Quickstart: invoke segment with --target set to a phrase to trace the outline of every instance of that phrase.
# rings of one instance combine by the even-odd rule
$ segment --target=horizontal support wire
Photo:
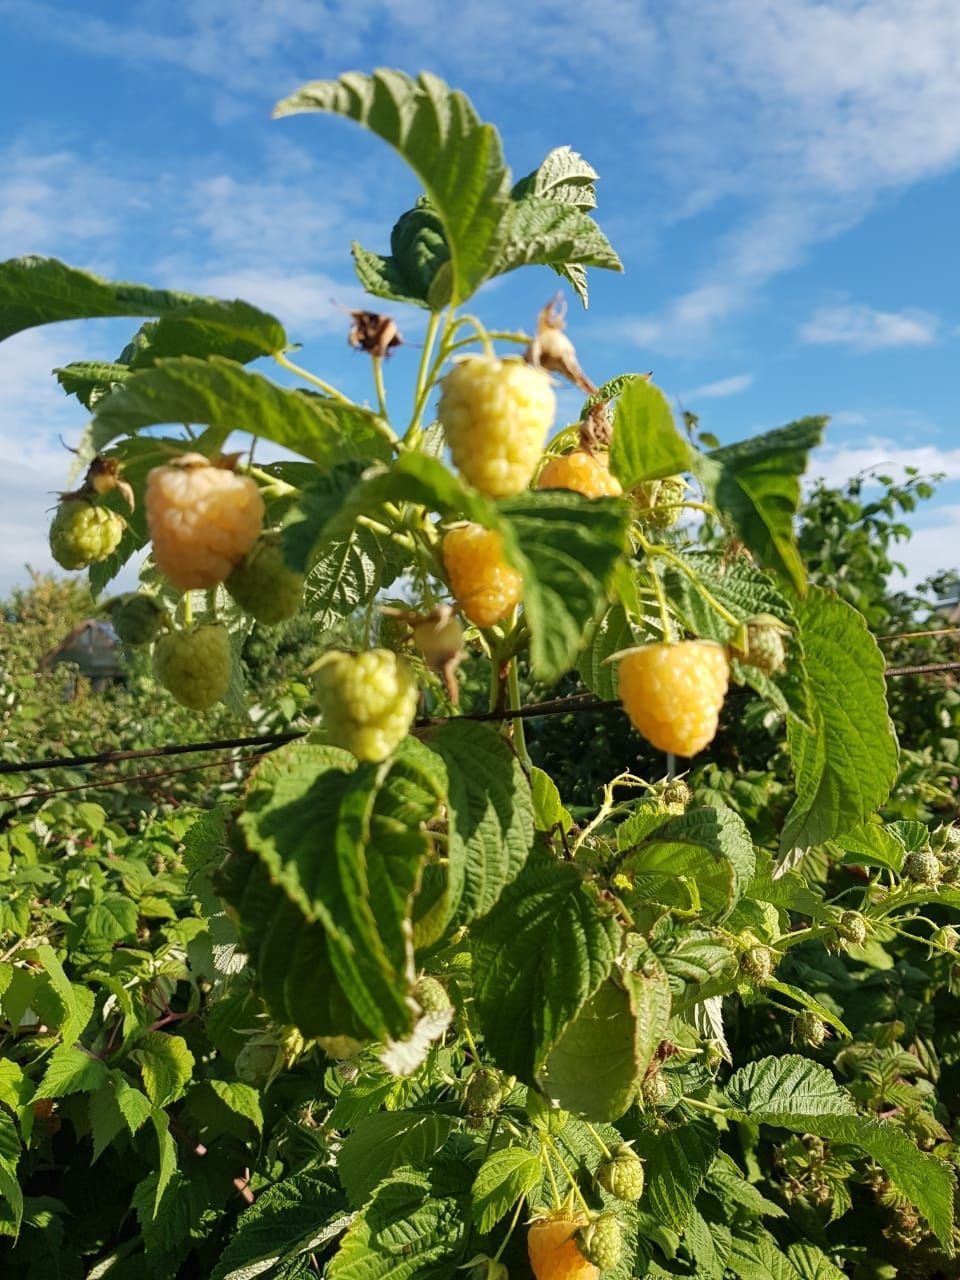
[[[221,751],[247,747],[262,748],[233,762],[248,762],[287,743],[305,738],[308,731],[292,731],[284,733],[215,740],[135,751],[108,752],[92,755],[0,764],[0,775],[47,771],[57,768],[73,768],[210,751]],[[431,716],[419,718],[415,723],[416,728],[428,728],[456,720],[491,722],[528,719],[564,714],[589,714],[622,709],[618,699],[599,699],[590,693],[580,693],[561,698],[547,700],[512,710],[508,709],[461,714],[457,716]],[[189,766],[161,773],[130,775],[42,792],[27,792],[10,796],[0,795],[0,802],[6,802],[168,776],[229,764],[232,757],[226,756],[217,761]],[[960,661],[889,668],[884,672],[887,678],[939,674],[960,670]]]

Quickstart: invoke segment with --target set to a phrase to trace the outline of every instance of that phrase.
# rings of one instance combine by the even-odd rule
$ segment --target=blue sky
[[[482,115],[499,126],[514,173],[526,173],[555,145],[571,144],[601,172],[599,219],[625,261],[626,275],[592,273],[592,308],[585,316],[571,300],[570,331],[586,369],[597,383],[619,372],[647,369],[724,441],[812,413],[834,415],[813,471],[837,480],[875,464],[948,473],[935,502],[917,516],[918,535],[904,553],[914,578],[960,563],[960,433],[958,429],[960,136],[960,4],[952,0],[612,0],[593,9],[572,0],[366,0],[192,0],[191,4],[0,1],[0,259],[37,251],[118,278],[249,300],[274,311],[304,348],[300,360],[361,399],[371,397],[368,362],[346,348],[343,308],[361,301],[349,258],[350,239],[383,250],[393,221],[417,194],[399,159],[352,124],[319,116],[271,122],[271,105],[305,80],[383,65],[433,71],[470,94]],[[0,591],[25,578],[24,562],[47,569],[46,511],[67,482],[69,460],[57,437],[75,441],[84,424],[83,409],[61,395],[47,373],[70,359],[114,358],[134,325],[98,322],[34,330],[0,345],[0,493]],[[523,271],[480,296],[476,309],[492,326],[528,328],[557,285],[551,272]],[[400,350],[389,373],[399,392],[417,352]],[[399,308],[400,326],[415,342],[422,316]]]

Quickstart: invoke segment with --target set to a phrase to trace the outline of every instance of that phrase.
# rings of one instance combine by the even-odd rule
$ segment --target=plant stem
[[[494,1257],[494,1261],[499,1261],[507,1246],[518,1221],[525,1199],[522,1195],[518,1201],[505,1237],[501,1243]]]
[[[726,1117],[727,1113],[724,1109],[713,1104],[686,1096],[681,1100],[686,1104],[698,1110],[719,1116]]]
[[[184,626],[188,628],[192,625],[193,615],[191,594],[188,590],[183,597],[183,614]]]
[[[742,624],[741,620],[731,613],[702,583],[696,574],[685,562],[681,557],[668,548],[660,546],[649,549],[660,555],[678,569],[693,582],[703,598],[728,624],[738,630]]]
[[[383,373],[383,359],[375,354],[372,359],[374,383],[378,402],[378,411],[384,420],[388,419],[388,414]]]
[[[521,764],[526,770],[532,769],[532,764],[527,747],[524,727],[522,719],[515,719],[512,723],[512,730],[514,746]],[[508,668],[508,709],[515,710],[520,709],[521,701],[517,659],[515,655],[510,660]]]
[[[562,1204],[562,1201],[550,1158],[550,1152],[545,1149],[542,1153],[544,1157],[544,1161],[551,1186],[554,1202],[554,1207],[559,1210]],[[542,1143],[545,1148],[546,1139],[542,1137]]]
[[[345,404],[351,404],[350,399],[331,384],[299,366],[280,353],[274,353],[274,360],[288,371],[293,373],[321,390],[328,396]]]
[[[480,1056],[469,1026],[465,1020],[461,1019],[462,1030],[470,1051],[475,1062],[479,1064],[480,1060]]]
[[[606,1159],[612,1159],[612,1154],[603,1139],[594,1127],[588,1122],[584,1121],[585,1126],[599,1147]]]
[[[576,1197],[579,1201],[585,1213],[590,1214],[590,1209],[574,1177],[555,1144],[549,1136],[543,1134],[543,1137],[564,1173]]]

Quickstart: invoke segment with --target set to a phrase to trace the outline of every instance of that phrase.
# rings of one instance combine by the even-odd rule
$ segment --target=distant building
[[[81,676],[89,680],[93,691],[99,692],[113,684],[124,682],[127,674],[122,661],[121,646],[115,633],[109,623],[95,619],[87,619],[79,624],[57,645],[42,658],[38,669],[42,671],[49,670],[62,663],[68,663],[76,666]]]

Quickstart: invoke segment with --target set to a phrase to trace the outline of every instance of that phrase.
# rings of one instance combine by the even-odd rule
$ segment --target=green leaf
[[[693,465],[705,487],[709,498],[761,565],[786,578],[802,596],[806,588],[805,571],[796,546],[794,522],[800,499],[800,478],[806,469],[808,453],[820,443],[825,423],[824,418],[806,418],[763,435],[715,450],[708,454],[693,454]]]
[[[177,1158],[176,1147],[169,1131],[169,1115],[164,1111],[155,1106],[151,1111],[150,1118],[156,1134],[158,1143],[158,1167],[156,1175],[156,1188],[154,1204],[154,1215],[156,1215],[165,1191],[176,1170]]]
[[[516,881],[506,888],[494,909],[474,925],[470,940],[474,964],[475,997],[486,1044],[498,1064],[528,1083],[534,1083],[550,1050],[610,972],[619,945],[620,931],[610,906],[601,901],[594,886],[583,880],[577,866],[536,857],[530,859]]]
[[[900,1191],[919,1209],[944,1247],[951,1248],[955,1181],[950,1165],[919,1149],[905,1132],[888,1123],[859,1116],[851,1095],[840,1089],[826,1068],[793,1054],[778,1058],[766,1058],[737,1071],[727,1085],[726,1093],[733,1117],[814,1135],[859,1147],[880,1164]]]
[[[89,1022],[93,1012],[92,993],[81,987],[73,987],[52,947],[47,944],[40,944],[33,953],[43,969],[66,1014],[60,1029],[63,1040],[68,1043],[78,1038]]]
[[[845,1273],[835,1266],[825,1254],[814,1244],[804,1241],[797,1241],[788,1245],[786,1251],[788,1258],[802,1280],[845,1280]]]
[[[13,1235],[19,1232],[24,1206],[23,1194],[17,1176],[17,1165],[21,1151],[21,1145],[15,1123],[11,1117],[0,1110],[0,1197],[7,1201],[13,1216]]]
[[[181,1036],[147,1031],[140,1036],[130,1059],[139,1065],[145,1091],[154,1107],[162,1107],[179,1098],[192,1077],[195,1059]]]
[[[741,1280],[799,1280],[798,1273],[787,1255],[782,1252],[775,1240],[769,1233],[761,1230],[756,1236],[746,1237],[734,1235],[732,1241],[732,1250],[727,1265]]]
[[[159,315],[198,302],[197,296],[154,289],[136,284],[109,282],[89,273],[70,267],[55,259],[29,256],[9,260],[0,264],[0,340],[34,326],[68,320],[101,317]]]
[[[320,630],[328,630],[360,608],[366,607],[394,575],[387,572],[385,554],[378,535],[366,527],[357,526],[349,537],[328,545],[313,563],[307,575],[304,588],[304,607]]]
[[[47,1098],[59,1098],[81,1092],[94,1092],[107,1080],[107,1069],[101,1061],[86,1051],[69,1044],[61,1044],[54,1049],[47,1062],[46,1070],[34,1096],[36,1100]]]
[[[749,832],[741,818],[731,808],[694,808],[659,825],[654,833],[621,859],[621,869],[635,880],[635,887],[626,896],[650,899],[671,906],[689,908],[692,903],[703,919],[724,919],[735,906],[755,871],[755,852]]]
[[[522,1197],[535,1189],[542,1179],[543,1171],[540,1158],[532,1152],[516,1147],[508,1147],[494,1153],[485,1160],[478,1173],[472,1189],[473,1205],[473,1221],[480,1232],[485,1235],[511,1210]]]
[[[534,766],[530,772],[530,782],[534,813],[534,824],[537,831],[550,832],[559,827],[564,832],[568,831],[572,824],[572,817],[563,805],[557,786],[548,774]]]
[[[622,605],[616,604],[609,608],[593,628],[589,641],[580,656],[578,668],[583,684],[600,698],[608,700],[618,696],[617,663],[605,661],[612,655],[636,644],[635,634],[629,618]]]
[[[263,1127],[263,1117],[258,1090],[243,1082],[209,1079],[206,1083],[223,1103],[234,1113],[249,1121],[259,1133]]]
[[[136,904],[124,895],[107,893],[101,900],[90,907],[84,920],[86,940],[95,939],[111,944],[133,938],[136,933],[138,922],[138,912]]]
[[[336,81],[312,81],[278,104],[274,115],[281,116],[310,111],[333,112],[360,122],[395,148],[416,173],[444,227],[451,257],[448,286],[445,271],[434,284],[431,299],[432,308],[465,301],[488,274],[498,245],[499,227],[509,195],[509,172],[503,159],[499,136],[493,126],[482,123],[468,99],[426,72],[415,80],[398,71],[380,70],[369,76],[351,72]]]
[[[389,457],[390,448],[375,426],[376,416],[368,410],[333,399],[283,387],[220,356],[205,360],[186,355],[165,360],[131,375],[96,404],[88,447],[99,453],[113,438],[159,424],[182,423],[208,425],[225,439],[232,430],[240,429],[294,450],[326,469],[346,461]]]
[[[378,1184],[401,1166],[426,1167],[446,1141],[453,1125],[452,1117],[426,1112],[404,1110],[382,1112],[367,1116],[359,1120],[350,1135],[343,1141],[338,1158],[338,1173],[351,1204],[356,1207],[362,1206]]]
[[[92,410],[96,402],[110,391],[113,386],[121,382],[129,376],[130,370],[127,365],[107,362],[75,362],[53,371],[60,385],[67,394],[73,394],[88,409]]]
[[[897,741],[887,708],[883,656],[859,611],[823,588],[812,588],[806,600],[796,602],[797,615],[802,634],[816,732],[811,732],[795,722],[788,723],[788,744],[796,778],[796,800],[786,818],[781,839],[781,855],[821,844],[860,825],[886,800],[895,779],[898,759]]]
[[[501,275],[529,264],[561,266],[569,263],[621,271],[623,266],[612,246],[597,224],[590,216],[573,205],[531,194],[508,205],[500,230],[499,250],[491,275]]]
[[[611,470],[627,492],[643,481],[661,478],[688,470],[691,464],[691,449],[677,430],[671,408],[662,392],[643,377],[637,376],[625,381],[621,388],[615,412],[613,436],[610,453]]]
[[[447,808],[449,822],[448,872],[451,917],[462,925],[488,912],[498,900],[503,889],[517,878],[532,847],[534,834],[533,807],[530,785],[516,756],[502,736],[492,727],[463,720],[450,722],[428,735],[427,744],[444,760],[448,775]]]
[[[705,930],[686,928],[677,932],[668,927],[663,933],[655,933],[651,938],[651,944],[670,981],[674,1013],[679,1014],[715,994],[725,994],[732,990],[737,970],[737,958],[722,935]]]
[[[312,1249],[318,1251],[345,1227],[349,1219],[344,1213],[345,1201],[331,1171],[323,1168],[307,1168],[261,1191],[254,1203],[240,1214],[233,1232],[211,1275],[210,1280],[249,1280],[268,1275],[280,1264],[298,1257]]]
[[[905,846],[892,829],[873,822],[866,822],[829,841],[829,847],[840,856],[846,865],[876,866],[899,873],[905,854]],[[924,839],[927,839],[927,830],[924,826]]]
[[[500,504],[523,560],[517,558],[506,540],[505,553],[524,576],[523,604],[531,635],[531,663],[534,677],[550,683],[572,667],[602,603],[597,594],[603,591],[625,551],[631,515],[629,504],[621,499],[588,499],[570,492],[550,490],[506,500]]]
[[[561,146],[551,151],[537,169],[516,183],[511,194],[514,200],[518,201],[532,195],[546,198],[552,201],[570,205],[583,211],[588,211],[596,206],[595,182],[599,176],[592,166],[568,146]]]
[[[400,1039],[410,1031],[412,1016],[407,997],[412,971],[412,907],[429,840],[424,830],[446,792],[446,777],[440,758],[410,737],[386,763],[356,767],[354,758],[336,749],[297,743],[271,754],[253,775],[247,808],[238,821],[248,844],[307,921],[320,923],[325,931],[299,957],[298,962],[327,948],[332,969],[360,1019],[380,1038]],[[293,958],[289,939],[279,935],[269,956],[289,1001]],[[266,954],[261,954],[262,978],[269,983]]]
[[[611,1122],[621,1117],[631,1104],[638,1084],[667,1029],[670,1013],[670,991],[666,975],[648,952],[647,961],[648,975],[625,972],[605,980],[561,1035],[547,1057],[537,1082],[544,1093],[558,1106],[593,1121]]]
[[[366,290],[376,295],[429,308],[432,287],[438,275],[449,264],[450,252],[442,222],[426,198],[421,198],[415,207],[401,215],[391,232],[391,255],[386,257],[367,251],[354,242],[352,249],[357,275]]]
[[[288,344],[287,335],[278,320],[245,302],[204,299],[193,302],[143,326],[131,346],[121,359],[132,369],[146,368],[165,358],[187,355],[204,358],[216,356],[244,364],[261,357],[281,352]]]
[[[635,1144],[636,1153],[645,1161],[646,1187],[643,1205],[662,1222],[680,1233],[686,1228],[693,1211],[694,1202],[715,1159],[719,1143],[719,1133],[713,1125],[696,1122],[657,1132],[647,1131],[641,1133]]]
[[[370,1203],[354,1220],[325,1272],[329,1280],[450,1280],[450,1260],[459,1257],[467,1227],[459,1200],[449,1195],[433,1197],[428,1176],[409,1170],[402,1170],[378,1187]]]
[[[777,980],[769,979],[764,984],[765,989],[784,996],[808,1010],[835,1029],[839,1034],[848,1038],[852,1038],[852,1033],[842,1021],[828,1008],[804,990],[795,986]]]

